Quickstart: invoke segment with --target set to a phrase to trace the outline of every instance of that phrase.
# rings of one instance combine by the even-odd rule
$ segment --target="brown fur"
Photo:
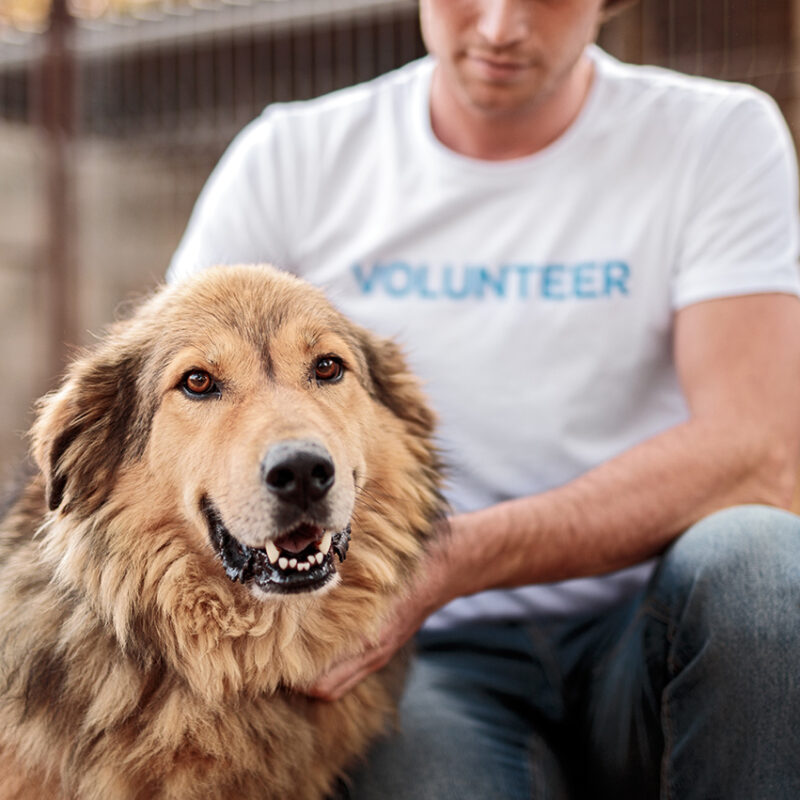
[[[442,507],[430,414],[396,347],[349,323],[307,284],[267,267],[225,267],[157,293],[128,320],[115,325],[97,348],[72,364],[61,388],[41,401],[33,433],[33,452],[41,470],[3,520],[0,538],[0,800],[78,799],[85,800],[322,798],[389,720],[397,687],[397,664],[370,677],[337,703],[314,701],[302,692],[322,671],[376,635],[392,599],[407,586]],[[266,446],[276,439],[309,433],[323,439],[338,465],[352,468],[355,484],[351,549],[333,588],[312,593],[258,597],[248,586],[230,581],[212,547],[199,503],[205,491],[223,497],[234,511],[259,502],[258,466]],[[212,371],[226,386],[221,400],[189,401],[176,387],[186,370],[199,367]],[[312,356],[340,354],[349,370],[336,386],[318,386],[308,375]]]

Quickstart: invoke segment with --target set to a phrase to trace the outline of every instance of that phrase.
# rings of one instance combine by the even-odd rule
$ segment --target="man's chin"
[[[459,66],[457,77],[459,94],[462,102],[475,111],[491,117],[516,116],[522,115],[537,107],[548,93],[546,83],[540,70],[533,66],[504,69],[502,65],[492,64],[483,64],[477,59],[465,59]]]
[[[536,108],[540,102],[541,88],[537,87],[522,86],[515,84],[496,83],[473,80],[464,85],[462,94],[473,111],[479,113],[488,118],[514,118],[523,116]]]

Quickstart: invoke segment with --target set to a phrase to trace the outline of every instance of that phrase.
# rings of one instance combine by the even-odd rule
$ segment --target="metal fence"
[[[0,470],[21,456],[33,398],[51,386],[65,358],[65,347],[88,342],[89,334],[113,319],[116,304],[153,286],[162,276],[200,188],[231,136],[270,102],[310,97],[369,78],[423,54],[414,0],[170,0],[128,3],[72,0],[83,19],[64,15],[48,37],[45,19],[14,21],[9,0],[0,0],[0,360],[4,366],[4,390],[0,395]],[[795,132],[800,131],[795,43],[800,0],[643,0],[605,27],[600,43],[622,59],[669,66],[701,74],[755,83],[778,99]],[[54,9],[65,8],[63,0],[52,0]]]

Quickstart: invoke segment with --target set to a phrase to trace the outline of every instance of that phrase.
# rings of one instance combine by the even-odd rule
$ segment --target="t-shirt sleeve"
[[[167,280],[173,282],[212,265],[268,262],[281,267],[287,262],[286,244],[287,238],[285,182],[280,172],[283,159],[271,108],[245,127],[229,146],[206,183],[195,205],[185,232],[167,270]]]
[[[716,109],[713,130],[696,165],[692,196],[687,209],[685,232],[673,281],[673,306],[679,308],[705,300],[729,296],[769,292],[800,294],[800,274],[798,270],[798,201],[797,168],[793,145],[786,124],[772,99],[755,90],[741,89],[725,107]]]

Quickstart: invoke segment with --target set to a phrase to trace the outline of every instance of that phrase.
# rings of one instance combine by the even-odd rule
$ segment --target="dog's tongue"
[[[291,553],[300,553],[321,539],[323,532],[319,527],[304,524],[275,540],[274,544],[283,551]]]

